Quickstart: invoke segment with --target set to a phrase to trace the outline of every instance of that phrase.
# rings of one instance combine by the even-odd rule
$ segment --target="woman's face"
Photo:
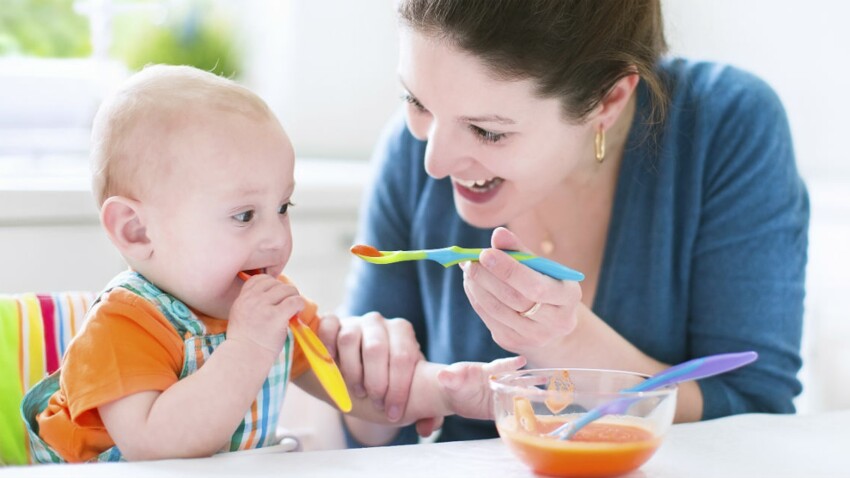
[[[569,187],[569,179],[578,177],[581,170],[594,166],[593,125],[568,123],[562,114],[560,101],[556,98],[543,99],[535,94],[533,82],[529,80],[509,81],[497,79],[476,57],[457,49],[446,41],[402,27],[400,47],[399,75],[407,102],[406,117],[410,132],[420,140],[427,140],[425,167],[429,175],[438,179],[450,177],[453,185],[455,206],[463,219],[476,227],[492,227],[503,225],[532,208],[556,188]]]

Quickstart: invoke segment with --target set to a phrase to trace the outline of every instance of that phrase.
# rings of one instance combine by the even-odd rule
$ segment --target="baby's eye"
[[[288,208],[296,205],[290,201],[281,205],[278,211],[279,215],[286,215],[288,211]]]
[[[504,138],[505,134],[503,133],[495,133],[481,128],[474,125],[470,125],[470,128],[477,137],[481,141],[485,143],[495,143]]]
[[[255,211],[249,210],[232,216],[236,221],[243,223],[247,223],[251,221],[255,215]]]

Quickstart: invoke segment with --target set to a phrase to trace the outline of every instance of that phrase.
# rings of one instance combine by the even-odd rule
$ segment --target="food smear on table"
[[[515,414],[498,420],[497,425],[501,437],[520,459],[538,473],[564,477],[611,477],[627,473],[638,468],[654,454],[661,442],[661,438],[656,436],[649,430],[639,425],[637,420],[627,420],[621,417],[607,417],[583,427],[571,440],[564,441],[546,435],[564,423],[579,418],[581,414],[573,414],[558,416],[545,416],[535,415],[529,401],[522,397],[515,397]]]

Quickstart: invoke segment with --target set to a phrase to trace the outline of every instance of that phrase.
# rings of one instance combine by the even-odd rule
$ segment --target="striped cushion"
[[[23,394],[42,379],[59,368],[61,359],[70,341],[83,323],[85,314],[96,296],[91,292],[61,292],[52,294],[34,294],[0,295],[0,447],[0,465],[26,464],[30,462],[25,428],[19,409]]]

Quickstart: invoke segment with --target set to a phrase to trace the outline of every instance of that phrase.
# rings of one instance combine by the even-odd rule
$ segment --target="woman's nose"
[[[464,167],[464,164],[469,158],[463,150],[462,138],[456,136],[451,129],[435,127],[435,123],[433,122],[429,130],[427,143],[425,153],[425,168],[427,173],[432,177],[436,179],[440,179],[450,175],[459,169]]]

